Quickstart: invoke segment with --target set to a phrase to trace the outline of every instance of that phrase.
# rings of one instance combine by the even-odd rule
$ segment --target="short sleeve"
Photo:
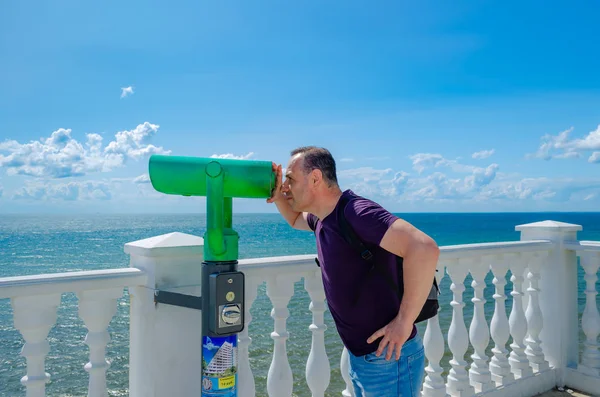
[[[371,200],[363,198],[359,198],[351,201],[345,209],[345,214],[346,218],[359,238],[368,245],[375,245],[379,246],[383,237],[389,228],[399,217],[391,213],[380,205]]]
[[[308,213],[307,216],[307,221],[308,225],[313,232],[315,231],[317,223],[317,218],[314,214],[310,213]]]

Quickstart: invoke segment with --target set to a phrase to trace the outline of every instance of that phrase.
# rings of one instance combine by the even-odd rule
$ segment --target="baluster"
[[[541,261],[545,255],[535,253],[533,254],[527,254],[529,272],[528,270],[527,277],[530,282],[527,292],[529,293],[528,302],[526,313],[528,334],[525,340],[526,348],[525,353],[529,359],[530,366],[537,372],[541,372],[549,369],[549,364],[545,359],[539,336],[544,324],[541,310],[539,302],[539,296],[540,290],[538,284],[540,277],[540,273]]]
[[[47,337],[50,330],[57,321],[57,311],[61,298],[60,294],[53,295],[33,296],[16,297],[11,299],[11,304],[13,308],[14,326],[19,330],[25,341],[20,355],[26,357],[27,369],[27,374],[21,378],[21,382],[26,388],[26,397],[45,397],[45,385],[50,379],[50,374],[45,372],[45,358],[51,349]]]
[[[492,378],[497,386],[506,385],[515,381],[507,356],[509,351],[505,347],[510,336],[509,323],[505,307],[506,296],[504,290],[507,283],[506,279],[506,275],[509,269],[508,264],[500,254],[492,259],[492,271],[494,276],[493,283],[495,286],[495,293],[493,297],[495,300],[495,307],[493,316],[491,322],[491,335],[495,344],[492,350],[493,356],[490,363],[490,370]]]
[[[578,367],[584,373],[595,376],[600,375],[600,356],[598,340],[598,336],[600,332],[600,317],[597,306],[596,298],[597,292],[596,288],[597,272],[600,266],[600,253],[584,252],[581,256],[581,264],[585,271],[586,291],[585,289],[586,298],[586,302],[584,311],[582,315],[582,329],[586,336],[582,357],[582,362]]]
[[[89,362],[83,367],[89,374],[88,397],[108,397],[106,378],[106,372],[111,365],[105,356],[106,347],[111,339],[107,328],[110,322],[116,313],[117,307],[117,299],[123,295],[123,288],[117,288],[113,289],[84,291],[77,294],[79,302],[79,316],[84,322],[88,330],[85,340],[85,342],[89,347]]]
[[[340,362],[340,369],[342,377],[345,383],[345,388],[341,393],[343,397],[353,397],[355,396],[354,392],[354,388],[349,374],[350,365],[349,364],[349,355],[348,351],[345,346],[342,351]]]
[[[326,353],[324,338],[324,334],[327,328],[324,321],[325,303],[325,296],[320,271],[314,271],[305,277],[305,288],[311,298],[311,302],[309,308],[313,314],[313,321],[309,328],[312,333],[312,338],[311,349],[308,357],[305,375],[308,385],[313,397],[323,397],[330,381],[330,366],[328,357]]]
[[[240,397],[255,397],[255,379],[250,365],[249,356],[249,349],[252,339],[249,335],[249,325],[252,319],[250,311],[258,293],[258,286],[260,282],[256,277],[247,277],[245,284],[244,318],[245,322],[244,329],[238,335],[238,348],[239,352],[238,365],[238,379],[239,385],[238,392]]]
[[[288,397],[292,395],[293,387],[293,376],[287,355],[286,346],[286,342],[289,336],[287,329],[286,322],[289,315],[288,304],[294,292],[294,279],[284,276],[271,276],[267,282],[267,295],[270,299],[273,305],[271,316],[274,320],[274,330],[271,334],[271,337],[274,341],[274,350],[271,364],[268,372],[267,381],[267,389],[269,397]]]
[[[425,369],[426,375],[423,385],[422,394],[423,397],[443,397],[447,396],[445,383],[442,375],[443,371],[440,362],[443,357],[445,348],[444,343],[444,339],[439,322],[439,315],[436,315],[427,321],[427,326],[424,335],[424,348],[426,357],[428,361],[428,365]],[[443,274],[444,266],[439,265],[438,268]],[[436,274],[438,285],[440,285],[440,278]]]
[[[453,310],[452,319],[448,334],[448,344],[453,355],[450,361],[451,367],[448,377],[447,392],[452,396],[460,397],[469,396],[474,394],[474,389],[470,384],[466,369],[467,362],[463,359],[467,350],[469,341],[463,313],[464,304],[462,295],[465,289],[464,280],[468,271],[468,264],[461,260],[451,262],[447,267],[447,271],[452,281],[451,288],[453,292],[453,299],[451,303]]]
[[[506,254],[512,275],[511,280],[513,283],[513,291],[510,293],[513,297],[513,302],[509,320],[510,332],[514,341],[510,346],[512,350],[509,357],[509,362],[513,373],[517,379],[531,375],[533,373],[532,369],[529,365],[529,361],[524,351],[526,347],[523,342],[527,332],[527,323],[523,308],[523,296],[522,287],[524,276],[525,264],[519,254]]]
[[[471,285],[474,290],[474,295],[472,299],[474,306],[474,310],[469,332],[470,340],[475,352],[470,356],[473,360],[472,364],[469,370],[469,376],[471,384],[477,393],[488,391],[495,387],[492,382],[491,378],[491,374],[488,367],[488,358],[485,351],[489,343],[489,329],[485,315],[484,308],[485,300],[484,296],[485,278],[489,270],[489,265],[487,260],[480,262],[470,259],[465,262],[469,265],[470,273],[473,279]]]

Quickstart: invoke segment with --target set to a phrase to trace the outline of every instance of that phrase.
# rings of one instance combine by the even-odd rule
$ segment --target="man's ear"
[[[314,169],[311,174],[311,181],[314,186],[323,180],[322,173],[320,170],[316,169]]]

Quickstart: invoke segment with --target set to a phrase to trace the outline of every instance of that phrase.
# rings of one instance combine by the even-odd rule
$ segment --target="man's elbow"
[[[425,245],[429,251],[437,257],[439,257],[440,251],[439,247],[435,240],[432,238],[428,236],[425,241]]]
[[[419,256],[426,258],[426,262],[431,264],[434,266],[436,265],[439,258],[440,252],[439,246],[434,239],[426,235],[422,236],[422,237],[417,245],[418,247],[417,251],[419,252]]]
[[[290,223],[291,227],[297,230],[306,231],[311,231],[311,230],[303,213],[301,211]]]

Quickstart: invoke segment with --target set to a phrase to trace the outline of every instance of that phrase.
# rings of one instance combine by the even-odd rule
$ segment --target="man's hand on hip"
[[[407,321],[403,321],[401,317],[397,316],[392,321],[369,337],[366,343],[372,343],[379,338],[383,337],[379,344],[376,354],[379,357],[387,345],[388,348],[386,356],[386,360],[389,360],[395,352],[396,360],[400,358],[402,347],[411,335],[413,328],[413,324]]]

